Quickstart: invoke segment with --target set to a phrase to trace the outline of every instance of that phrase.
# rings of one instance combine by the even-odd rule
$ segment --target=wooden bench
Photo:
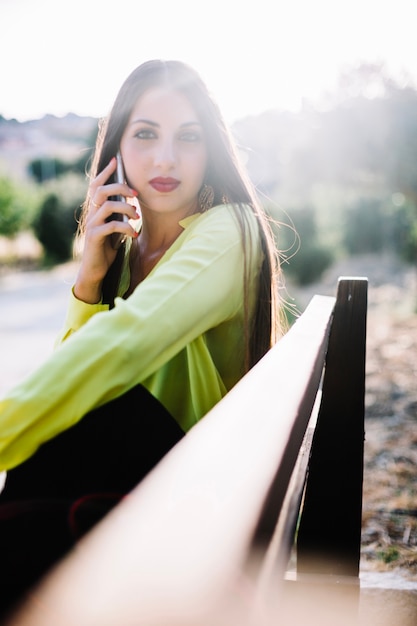
[[[189,626],[250,625],[279,624],[344,624],[356,607],[359,583],[363,465],[367,280],[363,278],[340,278],[336,297],[315,296],[286,335],[186,437],[165,457],[143,482],[61,562],[30,596],[9,623],[20,626],[116,626]],[[324,606],[327,612],[338,611],[338,621],[322,619]],[[347,607],[335,605],[332,600],[343,597]]]

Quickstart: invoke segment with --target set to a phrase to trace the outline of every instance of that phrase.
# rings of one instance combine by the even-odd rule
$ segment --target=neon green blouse
[[[243,323],[243,277],[244,259],[241,233],[233,207],[221,204],[205,213],[193,215],[180,222],[184,230],[149,274],[127,299],[117,298],[113,310],[105,305],[88,305],[71,296],[64,330],[58,339],[58,346],[47,361],[7,394],[0,402],[0,470],[14,467],[33,454],[42,443],[74,424],[92,409],[122,394],[141,382],[170,412],[186,432],[217,403],[242,375],[244,358]],[[257,279],[262,259],[262,255],[256,218],[248,207],[241,206],[247,217],[246,247],[248,255],[249,312],[255,305]],[[128,262],[122,275],[125,288],[129,283]]]

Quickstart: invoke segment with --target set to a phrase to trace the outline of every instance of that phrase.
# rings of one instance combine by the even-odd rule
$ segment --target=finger
[[[108,196],[105,190],[105,184],[109,178],[114,172],[116,168],[116,159],[117,158],[113,157],[108,164],[94,179],[90,184],[89,191],[90,203],[90,207],[95,210],[99,209]]]
[[[108,221],[112,215],[117,214],[121,216],[126,218],[126,221],[130,219],[132,220],[136,220],[140,218],[140,216],[135,206],[127,202],[111,200],[107,200],[100,208],[100,216],[99,216],[101,220]],[[116,221],[119,218],[115,217]]]
[[[91,202],[92,207],[96,210],[100,208],[101,206],[101,204],[95,202],[93,198]]]
[[[114,156],[104,168],[95,178],[92,184],[96,183],[98,187],[99,186],[104,185],[112,174],[116,171],[116,159]]]
[[[123,238],[129,237],[132,238],[137,238],[139,233],[137,232],[129,222],[125,222],[116,220],[111,220],[113,221],[107,223],[109,230],[110,234],[118,234],[123,235]]]
[[[101,224],[94,229],[94,232],[90,233],[90,241],[98,243],[101,241],[101,246],[104,242],[106,246],[111,240],[111,235],[115,234],[119,234],[126,238],[126,237],[135,238],[139,235],[130,223],[116,220],[112,220]]]
[[[141,218],[138,212],[137,213],[136,207],[128,203],[112,201],[106,201],[99,209],[90,211],[86,226],[86,231],[94,237],[98,234],[100,239],[111,232],[106,228],[104,233],[100,230],[103,225],[115,222],[119,224],[124,221],[127,225],[129,220],[136,221]],[[133,236],[128,230],[126,234]]]
[[[90,205],[95,212],[102,207],[107,201],[128,204],[126,200],[127,197],[134,198],[138,196],[138,192],[132,189],[125,183],[111,183],[113,184],[104,185],[99,187],[91,198]],[[117,197],[121,197],[121,200],[116,200]],[[136,219],[133,216],[132,219]]]

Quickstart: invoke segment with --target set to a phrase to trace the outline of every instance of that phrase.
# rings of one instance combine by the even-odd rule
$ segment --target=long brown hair
[[[117,151],[132,110],[139,98],[150,88],[163,85],[173,88],[187,97],[204,127],[208,151],[208,164],[205,181],[214,188],[214,205],[221,203],[224,196],[232,204],[241,229],[244,254],[244,293],[246,370],[254,365],[276,341],[283,332],[282,313],[278,295],[280,273],[279,258],[268,216],[259,202],[252,184],[240,163],[233,139],[220,111],[197,72],[186,64],[179,61],[152,60],[142,64],[131,73],[121,87],[108,118],[102,124],[99,130],[90,174],[92,178],[106,166]],[[259,277],[258,297],[253,323],[249,324],[247,267],[249,253],[246,234],[247,224],[246,211],[242,210],[242,204],[250,206],[258,221],[264,257]],[[103,300],[112,306],[117,290],[125,250],[121,248],[103,283]],[[80,223],[79,234],[83,232],[86,216],[91,202],[88,194],[84,204]]]

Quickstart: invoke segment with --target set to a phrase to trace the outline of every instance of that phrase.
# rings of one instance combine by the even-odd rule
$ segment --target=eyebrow
[[[151,126],[155,127],[159,127],[160,126],[158,123],[148,119],[144,118],[139,118],[134,120],[133,120],[130,125],[134,125],[140,123],[144,123]],[[191,121],[187,122],[185,122],[179,126],[182,127],[197,126],[195,125],[201,126],[201,123],[197,121]]]

